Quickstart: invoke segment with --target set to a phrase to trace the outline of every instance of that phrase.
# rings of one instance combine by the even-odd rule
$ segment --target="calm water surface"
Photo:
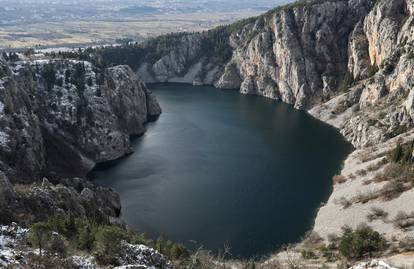
[[[96,172],[97,182],[102,185],[113,187],[120,193],[123,207],[123,219],[133,227],[154,237],[161,234],[190,248],[203,247],[214,250],[222,249],[225,244],[229,245],[234,257],[250,258],[269,253],[284,244],[296,241],[312,226],[316,211],[321,203],[327,200],[332,188],[331,178],[340,168],[342,161],[351,149],[336,130],[287,105],[255,96],[244,96],[235,91],[223,91],[212,88],[177,84],[159,84],[150,86],[163,108],[163,113],[157,122],[149,124],[146,134],[134,141],[135,153],[111,166]]]

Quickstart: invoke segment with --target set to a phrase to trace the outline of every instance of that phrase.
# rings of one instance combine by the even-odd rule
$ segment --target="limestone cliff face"
[[[98,163],[116,159],[131,152],[130,135],[142,134],[145,129],[144,124],[161,113],[161,109],[152,94],[128,66],[117,66],[100,71],[88,62],[69,60],[50,60],[22,61],[9,64],[1,60],[0,95],[0,183],[3,187],[1,192],[2,208],[11,212],[23,211],[34,212],[37,217],[52,215],[60,210],[68,211],[76,215],[85,215],[118,216],[120,209],[119,196],[111,190],[97,187],[78,177],[84,177]],[[28,184],[26,192],[14,189],[10,182],[29,184],[40,181],[45,176],[55,184],[49,184],[47,179],[42,186]]]
[[[310,112],[317,117],[331,123],[340,129],[347,139],[360,148],[383,142],[410,129],[413,122],[413,88],[414,84],[413,77],[414,58],[413,25],[414,17],[412,13],[413,5],[412,1],[398,0],[378,1],[371,11],[356,26],[350,38],[349,49],[348,71],[354,79],[348,91],[322,105],[314,107]]]
[[[260,95],[292,104],[299,108],[308,108],[333,95],[338,88],[346,71],[347,63],[348,38],[357,24],[369,11],[372,5],[371,1],[339,0],[341,1],[316,1],[306,2],[277,9],[246,23],[236,31],[231,28],[227,43],[233,52],[229,61],[219,61],[213,69],[214,62],[204,60],[196,61],[195,55],[201,59],[203,54],[202,46],[197,43],[206,41],[202,38],[197,38],[200,34],[191,35],[177,44],[177,48],[161,58],[153,64],[143,63],[138,72],[143,78],[152,81],[178,81],[177,76],[181,77],[183,82],[211,84],[223,89],[240,88],[241,93]],[[210,77],[206,80],[199,80],[202,76]]]
[[[9,67],[3,63],[3,67],[9,71],[1,80],[0,101],[1,106],[0,117],[2,142],[0,146],[1,168],[13,179],[21,181],[26,179],[32,182],[34,175],[54,175],[83,176],[97,163],[119,158],[131,151],[129,140],[130,135],[143,133],[145,124],[149,118],[160,114],[161,110],[157,102],[146,87],[126,65],[109,68],[98,74],[90,63],[67,60],[55,60],[50,62],[46,61],[18,62]]]
[[[352,33],[348,49],[349,53],[348,71],[354,79],[346,91],[326,102],[313,107],[309,112],[314,116],[339,128],[342,134],[358,148],[348,157],[341,172],[347,182],[335,185],[333,193],[326,204],[319,210],[315,223],[314,230],[324,237],[332,233],[339,233],[342,226],[355,227],[366,220],[373,208],[379,208],[388,214],[387,220],[370,221],[369,225],[389,238],[400,240],[414,235],[412,229],[401,230],[391,221],[396,217],[398,212],[410,212],[414,197],[413,189],[409,188],[389,200],[381,196],[388,186],[398,181],[398,176],[387,173],[393,164],[378,165],[387,160],[386,156],[396,147],[397,143],[410,143],[414,140],[413,124],[414,108],[413,104],[414,92],[414,27],[413,2],[409,0],[377,1],[370,12],[360,20]],[[378,181],[378,175],[386,174],[386,183]],[[344,208],[344,201],[349,204]],[[367,200],[361,201],[361,196]]]
[[[276,99],[292,104],[299,108],[309,107],[323,98],[329,97],[338,87],[344,72],[347,61],[346,57],[347,39],[357,20],[367,12],[370,4],[366,1],[325,1],[320,3],[308,4],[291,8],[283,9],[272,16],[269,23],[270,25],[252,39],[245,48],[238,49],[233,58],[239,67],[244,80],[241,85],[241,92],[257,94]]]

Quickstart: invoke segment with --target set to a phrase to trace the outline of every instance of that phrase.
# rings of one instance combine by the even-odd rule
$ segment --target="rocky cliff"
[[[340,88],[347,69],[348,59],[348,40],[357,25],[367,14],[373,5],[372,1],[305,1],[275,9],[262,16],[244,21],[224,28],[218,28],[206,33],[189,34],[173,41],[175,45],[168,51],[158,53],[157,58],[143,59],[137,71],[145,81],[178,81],[199,84],[211,84],[223,89],[231,89],[240,88],[241,93],[260,95],[292,104],[299,108],[308,108],[334,95]],[[211,57],[204,51],[203,41],[215,47],[217,52]],[[230,57],[221,48],[225,45],[231,51]],[[217,38],[219,34],[225,38],[225,42]]]
[[[70,60],[27,60],[10,63],[0,60],[0,183],[2,187],[0,191],[1,210],[5,211],[1,218],[5,221],[13,216],[28,213],[36,219],[41,219],[61,211],[81,215],[104,217],[108,216],[115,217],[119,215],[120,204],[118,195],[109,189],[97,187],[82,178],[98,163],[116,159],[131,152],[130,136],[142,134],[145,129],[144,124],[161,113],[161,109],[152,94],[128,66],[118,66],[105,69],[98,69],[89,62]],[[43,177],[49,178],[40,183]]]
[[[140,52],[133,65],[140,77],[149,82],[162,82],[169,81],[199,84],[209,84],[222,89],[240,89],[241,93],[258,95],[282,101],[293,105],[297,108],[311,110],[311,114],[340,128],[345,137],[357,147],[362,147],[387,140],[410,127],[412,111],[411,77],[412,37],[412,2],[408,0],[377,1],[363,0],[326,0],[324,1],[303,1],[274,9],[263,15],[201,33],[164,36],[128,50]],[[377,114],[365,118],[359,108],[375,107]],[[118,48],[116,53],[121,54],[125,48]],[[346,125],[343,116],[349,115]],[[379,102],[386,105],[378,108]],[[354,111],[348,111],[352,106]]]

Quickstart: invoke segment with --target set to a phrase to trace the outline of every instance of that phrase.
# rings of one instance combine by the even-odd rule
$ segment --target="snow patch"
[[[349,268],[352,269],[398,269],[389,265],[383,261],[379,260],[371,260],[373,261],[366,262],[362,262],[358,264],[351,267]]]
[[[9,135],[6,133],[0,130],[0,146],[4,147],[7,146],[7,145],[9,141]]]
[[[71,259],[74,264],[80,269],[93,269],[97,268],[97,266],[95,260],[92,256],[72,256]]]

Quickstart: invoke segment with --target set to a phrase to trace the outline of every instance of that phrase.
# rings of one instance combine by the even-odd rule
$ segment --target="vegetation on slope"
[[[39,250],[39,255],[33,257],[32,261],[34,264],[53,265],[52,263],[65,261],[66,257],[80,253],[92,253],[100,265],[118,265],[118,258],[121,254],[122,249],[121,244],[125,242],[132,244],[143,244],[155,249],[172,261],[189,258],[189,252],[183,245],[174,243],[161,237],[156,240],[149,239],[143,234],[138,233],[125,226],[119,225],[99,224],[89,219],[60,216],[55,216],[43,222],[33,223],[30,227],[29,233],[27,237],[28,243]]]

